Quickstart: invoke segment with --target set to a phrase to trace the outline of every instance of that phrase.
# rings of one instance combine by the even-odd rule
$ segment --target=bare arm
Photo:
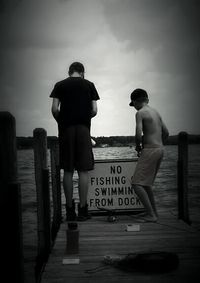
[[[142,148],[142,117],[140,112],[137,112],[136,115],[136,131],[135,136],[136,150],[138,153],[139,154]]]
[[[97,109],[98,111],[97,106],[97,101],[93,100],[92,101],[92,105],[91,116],[93,117],[97,115]]]
[[[60,100],[57,98],[53,98],[53,100],[51,110],[52,114],[56,121],[58,118],[59,112]]]

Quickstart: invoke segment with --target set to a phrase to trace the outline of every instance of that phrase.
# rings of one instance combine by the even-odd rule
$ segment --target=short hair
[[[134,90],[131,94],[131,100],[134,101],[144,102],[148,100],[148,96],[147,92],[143,89],[138,88]]]
[[[69,67],[69,69],[68,74],[71,75],[75,72],[78,72],[80,75],[80,73],[84,73],[85,70],[83,64],[79,62],[73,62]]]

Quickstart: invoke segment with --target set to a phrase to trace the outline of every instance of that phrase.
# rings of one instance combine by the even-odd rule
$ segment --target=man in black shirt
[[[87,201],[88,183],[88,171],[93,169],[94,163],[90,133],[91,118],[97,114],[97,100],[100,98],[93,83],[85,79],[84,78],[84,66],[78,62],[73,62],[69,68],[69,77],[56,83],[50,95],[53,99],[52,106],[52,113],[58,124],[60,155],[60,168],[64,170],[63,184],[66,200],[67,221],[76,220],[75,205],[72,199],[73,197],[73,176],[74,170],[77,170],[79,178],[79,194],[80,202],[78,208],[78,220],[85,220],[89,218]]]

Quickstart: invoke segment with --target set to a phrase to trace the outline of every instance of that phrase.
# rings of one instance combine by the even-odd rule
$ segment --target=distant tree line
[[[133,136],[113,136],[107,137],[101,136],[103,137],[94,137],[93,139],[95,140],[96,144],[96,146],[99,146],[103,144],[106,144],[110,146],[130,146],[135,144],[135,137]],[[189,144],[200,144],[200,135],[189,135]],[[176,135],[174,135],[169,137],[166,143],[168,145],[177,145],[178,141],[178,136]]]
[[[113,147],[114,146],[134,146],[135,142],[135,137],[133,136],[110,136],[108,137],[102,136],[100,137],[91,137],[95,140],[96,144],[96,147],[104,146],[105,145]],[[33,137],[17,137],[17,148],[20,149],[26,149],[33,148]],[[200,135],[189,135],[189,144],[200,144]],[[178,139],[178,135],[168,137],[167,145],[177,145]],[[53,140],[57,140],[57,136],[48,136],[47,139],[48,147]]]
[[[103,136],[99,137],[93,137],[96,143],[96,146],[104,145],[115,146],[126,146],[133,145],[133,144],[135,141],[135,137],[133,136],[112,136],[106,137]]]

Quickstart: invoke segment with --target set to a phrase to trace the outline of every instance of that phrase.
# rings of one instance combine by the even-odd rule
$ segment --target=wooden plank
[[[178,136],[178,151],[177,172],[177,178],[178,198],[178,204],[179,218],[184,220],[185,221],[189,224],[191,223],[189,216],[188,195],[188,134],[185,132],[180,132]]]
[[[50,217],[51,213],[50,208],[49,180],[49,174],[47,166],[47,134],[45,130],[41,128],[37,128],[33,131],[34,143],[34,157],[35,179],[36,186],[37,204],[37,220],[38,248],[38,252],[36,260],[36,279],[38,279],[43,266],[47,259],[51,249],[51,228]]]
[[[164,225],[152,223],[142,223],[140,232],[126,232],[124,228],[126,224],[130,222],[130,217],[126,216],[120,217],[118,222],[112,223],[105,222],[105,217],[96,217],[86,222],[79,222],[80,240],[80,247],[79,251],[80,265],[68,266],[62,264],[62,259],[65,255],[66,237],[65,238],[66,223],[62,223],[58,236],[42,277],[42,283],[51,282],[79,282],[77,283],[94,282],[96,283],[101,282],[147,282],[196,282],[191,281],[198,273],[200,258],[199,250],[200,246],[199,240],[200,232],[196,230],[182,221],[176,219],[172,216],[164,214],[160,219]],[[178,254],[180,261],[180,265],[178,269],[172,272],[164,274],[144,274],[136,272],[132,273],[124,272],[113,267],[109,267],[100,271],[97,270],[90,274],[85,271],[99,267],[105,267],[102,261],[104,256],[108,254],[112,254],[124,256],[130,252],[137,253],[149,251],[153,250],[170,251]]]
[[[52,233],[52,239],[54,242],[57,233],[59,229],[62,218],[62,214],[61,197],[61,185],[60,176],[59,157],[59,148],[57,138],[56,140],[52,140],[50,144],[50,152],[51,166],[51,170],[52,190],[53,210]]]
[[[1,277],[7,279],[7,282],[24,282],[24,267],[23,256],[24,258],[23,247],[22,214],[21,201],[21,191],[20,184],[17,183],[17,159],[16,136],[16,122],[14,117],[8,112],[0,112],[0,203],[1,227],[0,240],[2,245],[1,248]]]

